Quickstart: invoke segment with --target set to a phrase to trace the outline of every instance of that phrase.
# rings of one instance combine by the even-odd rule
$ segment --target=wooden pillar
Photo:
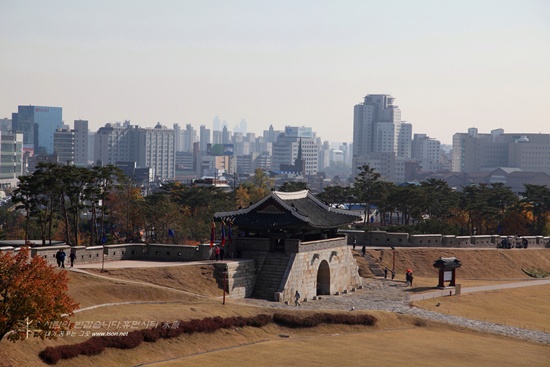
[[[454,286],[456,285],[455,278],[455,270],[457,269],[453,268],[452,271],[452,275],[451,279],[450,286]]]

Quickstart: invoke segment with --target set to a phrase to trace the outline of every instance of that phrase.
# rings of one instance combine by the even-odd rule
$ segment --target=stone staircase
[[[290,259],[290,255],[279,253],[269,253],[266,257],[257,276],[254,289],[252,293],[252,297],[273,301],[275,292],[280,291],[279,287],[285,274]]]
[[[366,260],[371,271],[375,277],[384,277],[384,272],[382,268],[380,267],[379,263],[374,260],[367,252],[364,257],[365,261]]]

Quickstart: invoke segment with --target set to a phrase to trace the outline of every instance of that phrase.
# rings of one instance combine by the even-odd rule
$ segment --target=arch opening
[[[328,263],[325,259],[319,265],[317,276],[317,295],[331,295],[330,282],[330,268]]]

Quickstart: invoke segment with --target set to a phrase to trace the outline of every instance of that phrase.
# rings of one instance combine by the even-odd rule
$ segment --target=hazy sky
[[[211,126],[215,115],[228,122],[230,130],[243,118],[247,119],[249,131],[259,134],[271,124],[281,130],[287,125],[310,126],[326,141],[352,141],[353,106],[362,102],[366,94],[392,94],[402,112],[402,119],[413,124],[413,133],[425,133],[446,143],[451,143],[452,134],[477,126],[482,133],[501,127],[507,132],[550,132],[550,0],[393,0],[323,1],[279,0],[111,1],[0,0],[0,117],[10,117],[19,105],[63,106],[63,119],[72,126],[73,119],[88,119],[93,131],[108,122],[128,120],[143,127],[154,126],[158,121],[170,127],[173,123]]]

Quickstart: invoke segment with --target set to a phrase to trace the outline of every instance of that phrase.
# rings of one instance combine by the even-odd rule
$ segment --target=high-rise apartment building
[[[15,186],[19,176],[25,174],[23,162],[23,133],[8,133],[0,132],[0,184],[14,187]]]
[[[63,127],[62,116],[62,107],[30,106],[18,106],[18,112],[12,115],[12,128],[14,132],[19,132],[23,134],[23,140],[24,148],[34,150],[34,154],[38,154],[42,153],[49,154],[53,154],[54,135],[55,131]]]
[[[88,120],[74,120],[74,164],[78,166],[84,167],[88,165],[88,161],[89,139]]]
[[[353,157],[352,164],[355,171],[362,163],[370,161],[375,162],[380,162],[381,157],[385,157],[382,161],[389,159],[389,155],[393,154],[397,160],[391,160],[398,163],[403,159],[407,159],[411,157],[412,124],[401,121],[401,112],[398,107],[394,105],[395,98],[389,95],[379,94],[374,94],[365,96],[363,104],[359,104],[354,107],[353,144]],[[386,169],[385,179],[396,182],[402,175],[398,172],[392,173]]]
[[[152,128],[142,128],[130,125],[129,120],[122,124],[107,124],[98,130],[95,141],[95,161],[104,164],[116,164],[116,162],[128,162],[135,161],[137,164],[137,168],[152,168],[155,179],[173,179],[175,175],[175,131],[159,124]]]
[[[132,134],[138,132],[136,152],[137,156],[136,160],[138,167],[143,168],[148,167],[152,169],[155,178],[160,180],[171,179],[175,179],[175,165],[176,161],[175,154],[175,131],[164,126],[159,123],[153,128],[134,128]]]
[[[57,155],[57,159],[60,164],[74,164],[75,158],[75,131],[67,128],[59,129],[54,133],[54,153]]]
[[[414,134],[414,138],[412,141],[412,145],[411,154],[412,158],[418,161],[422,171],[437,171],[443,168],[440,162],[441,150],[441,144],[438,140],[429,138],[426,134]]]
[[[276,170],[280,170],[282,165],[294,165],[301,147],[302,158],[305,163],[305,170],[304,175],[315,175],[318,171],[318,158],[320,143],[311,128],[307,127],[295,127],[287,126],[284,133],[278,135],[276,142],[272,146],[272,169]]]

